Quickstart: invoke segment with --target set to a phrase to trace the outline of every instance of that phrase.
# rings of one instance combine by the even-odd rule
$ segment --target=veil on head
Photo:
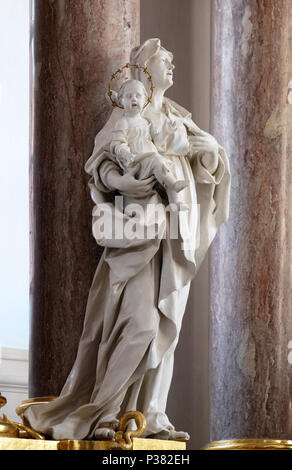
[[[150,59],[154,56],[160,51],[163,51],[170,55],[171,60],[173,60],[173,54],[162,47],[160,39],[156,38],[152,38],[147,40],[142,44],[132,49],[130,56],[130,64],[139,64],[143,67],[146,67]],[[145,85],[145,75],[140,69],[134,69],[130,72],[132,73],[132,78],[142,81]]]

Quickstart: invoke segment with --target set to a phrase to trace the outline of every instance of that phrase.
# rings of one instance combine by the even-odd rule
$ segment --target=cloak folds
[[[165,104],[169,112],[183,120],[188,132],[190,147],[190,156],[170,156],[176,166],[177,176],[191,181],[189,187],[180,193],[181,201],[191,205],[188,214],[179,214],[179,236],[176,240],[170,236],[170,215],[166,210],[156,229],[156,236],[150,239],[136,240],[107,238],[99,228],[100,204],[104,206],[103,217],[114,220],[122,227],[132,218],[126,211],[116,209],[113,198],[114,190],[107,181],[107,175],[115,165],[108,156],[112,130],[122,111],[116,108],[107,123],[97,136],[93,152],[84,168],[91,176],[89,185],[95,206],[93,210],[93,233],[98,243],[105,247],[90,289],[82,334],[75,362],[58,399],[51,403],[32,406],[25,411],[26,422],[36,430],[56,439],[78,439],[93,438],[95,429],[103,422],[114,421],[127,410],[137,409],[145,415],[147,422],[145,436],[173,428],[165,413],[167,397],[172,377],[174,352],[178,339],[191,282],[219,227],[228,218],[229,204],[230,178],[229,163],[223,148],[219,146],[219,164],[215,174],[210,174],[201,161],[202,154],[192,152],[192,137],[208,135],[194,124],[189,113],[171,100],[165,99]],[[164,205],[159,195],[155,194],[136,202]],[[193,235],[191,244],[183,236],[191,231]],[[134,199],[125,198],[125,208]],[[146,219],[145,224],[152,224],[151,220]]]

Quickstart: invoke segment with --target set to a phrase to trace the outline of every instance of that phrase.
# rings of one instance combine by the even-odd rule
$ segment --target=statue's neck
[[[158,88],[155,88],[153,92],[152,99],[152,107],[154,111],[158,111],[161,112],[163,107],[164,94],[166,90]]]

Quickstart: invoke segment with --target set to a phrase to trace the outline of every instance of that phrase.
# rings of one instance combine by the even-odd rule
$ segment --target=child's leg
[[[167,161],[163,161],[161,157],[157,156],[159,157],[154,158],[152,163],[153,171],[154,175],[160,184],[166,188],[174,191],[178,192],[185,188],[188,184],[188,181],[184,180],[177,180],[170,168],[170,166]]]

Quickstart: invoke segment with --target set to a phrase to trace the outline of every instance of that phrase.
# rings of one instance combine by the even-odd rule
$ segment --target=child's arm
[[[126,118],[122,118],[118,120],[112,133],[112,140],[110,146],[110,151],[116,158],[118,162],[124,169],[134,165],[134,156],[131,152],[128,142],[128,124]]]

